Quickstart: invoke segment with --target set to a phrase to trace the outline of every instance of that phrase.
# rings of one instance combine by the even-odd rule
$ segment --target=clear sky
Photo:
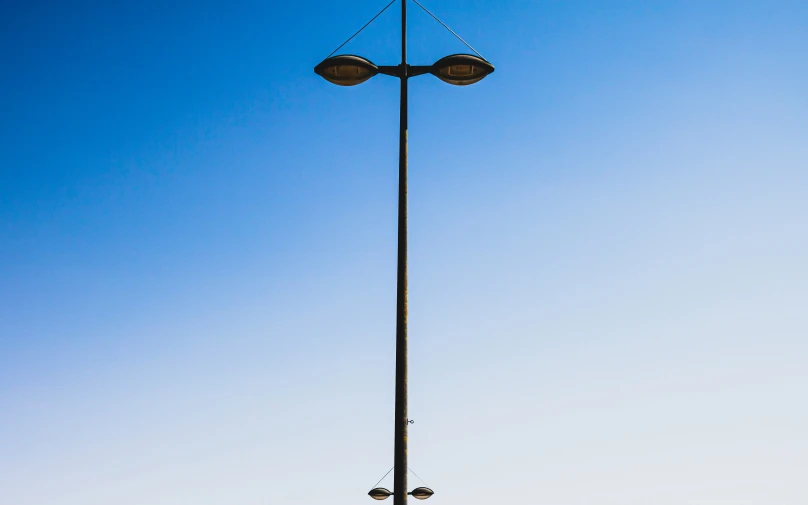
[[[423,0],[498,68],[478,85],[459,89],[426,75],[410,82],[410,206],[411,468],[435,490],[434,505],[521,503],[533,505],[804,505],[808,497],[808,6],[805,1],[655,1]],[[311,68],[384,6],[387,0],[256,2],[143,1],[6,2],[0,20],[0,501],[9,505],[286,505],[371,503],[365,493],[392,466],[398,91],[396,79],[380,76],[356,88],[334,87],[314,74]],[[411,3],[410,63],[427,64],[465,47]],[[397,64],[399,13],[396,5],[344,49],[383,64]]]

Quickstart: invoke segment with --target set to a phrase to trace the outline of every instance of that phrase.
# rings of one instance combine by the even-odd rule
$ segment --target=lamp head
[[[478,82],[494,71],[493,65],[480,57],[468,54],[457,54],[443,57],[431,66],[431,73],[445,82],[455,85],[469,85]]]
[[[384,500],[391,496],[392,492],[385,488],[374,488],[367,494],[372,498],[376,500]]]
[[[362,83],[376,75],[379,71],[378,67],[367,59],[353,55],[340,55],[326,58],[314,68],[315,73],[332,83],[343,86],[353,86]]]
[[[417,487],[412,492],[408,493],[415,498],[420,500],[424,500],[429,498],[435,493],[430,488],[424,487]]]

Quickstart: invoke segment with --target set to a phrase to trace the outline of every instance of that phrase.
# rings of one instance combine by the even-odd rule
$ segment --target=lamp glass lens
[[[362,83],[374,75],[369,69],[363,67],[352,65],[334,65],[323,70],[324,77],[335,84],[346,85],[353,85]]]
[[[452,65],[447,67],[446,68],[446,75],[450,76],[459,77],[468,77],[473,75],[477,69],[474,65]]]

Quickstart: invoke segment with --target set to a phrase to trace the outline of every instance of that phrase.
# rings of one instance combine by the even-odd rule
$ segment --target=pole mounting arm
[[[408,77],[414,77],[420,75],[426,74],[432,72],[432,66],[412,66],[408,65]]]
[[[404,78],[414,77],[432,72],[433,68],[432,66],[426,66],[420,65],[416,66],[410,65],[406,65],[406,72],[402,71],[405,69],[401,64],[396,66],[378,66],[378,72],[381,74],[395,77]]]
[[[401,64],[396,66],[378,66],[379,73],[390,76],[397,77],[403,77],[401,69]]]

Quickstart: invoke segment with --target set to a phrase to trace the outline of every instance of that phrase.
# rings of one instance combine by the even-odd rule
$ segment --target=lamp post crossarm
[[[407,65],[404,68],[401,64],[396,66],[378,66],[378,70],[380,74],[401,78],[403,77],[408,78],[431,73],[433,68],[432,66],[414,65]],[[401,70],[406,67],[406,73]]]

